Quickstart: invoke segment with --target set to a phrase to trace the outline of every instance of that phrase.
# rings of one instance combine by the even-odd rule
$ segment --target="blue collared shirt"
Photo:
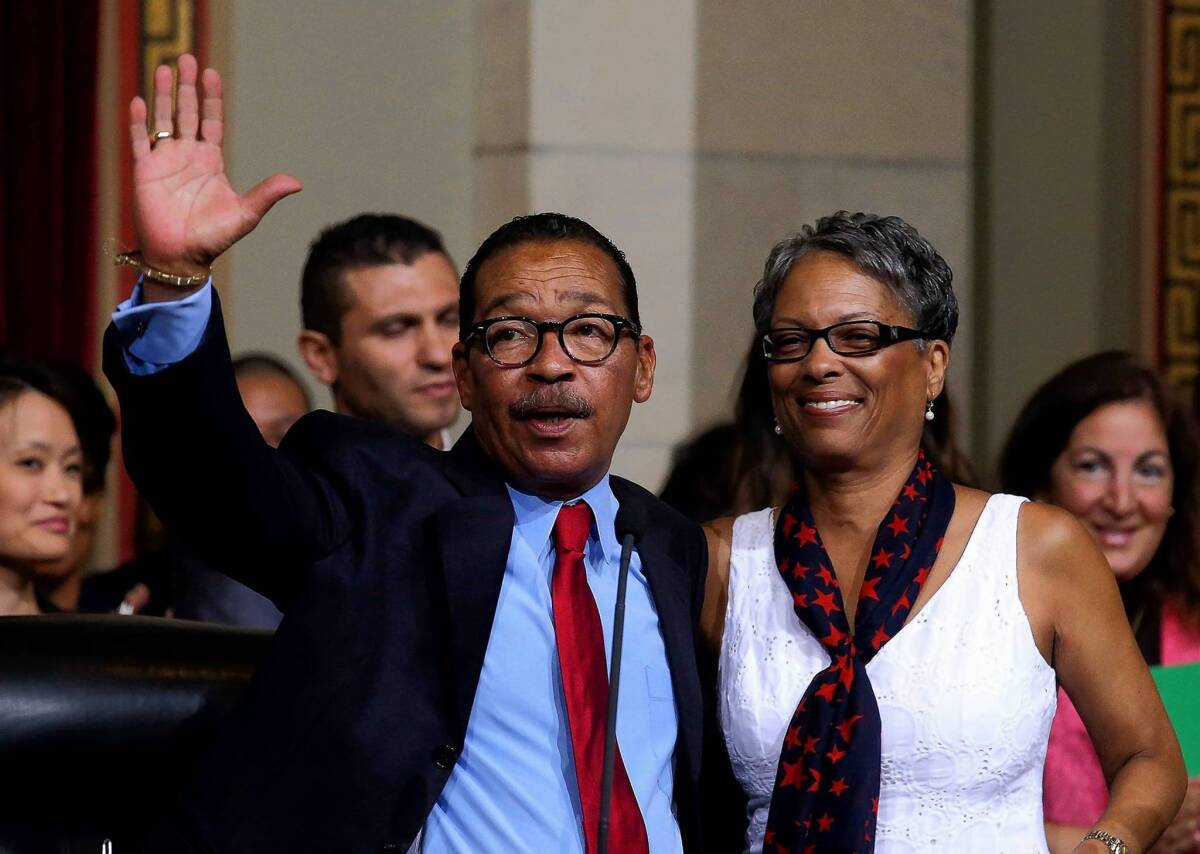
[[[461,756],[424,826],[422,846],[428,854],[447,852],[511,851],[550,854],[585,852],[581,810],[555,640],[550,588],[554,557],[551,533],[561,502],[540,499],[508,487],[516,516],[503,582]],[[646,826],[651,853],[666,854],[683,851],[673,807],[674,757],[678,723],[665,646],[654,602],[637,553],[630,565],[616,740]],[[125,359],[132,373],[150,374],[186,357],[200,344],[211,308],[211,283],[184,300],[140,305],[140,288],[112,316],[126,342]],[[582,496],[593,509],[594,523],[584,554],[587,579],[599,611],[609,654],[620,552],[614,527],[618,504],[606,477]]]
[[[199,291],[180,300],[155,303],[143,303],[141,297],[141,278],[136,285],[130,298],[120,303],[111,318],[123,338],[126,364],[132,374],[143,375],[152,374],[190,355],[199,345],[203,337],[211,311],[212,299],[212,277]]]
[[[551,532],[562,502],[545,500],[508,488],[516,516],[503,582],[462,753],[424,828],[424,852],[530,851],[544,854],[584,852],[581,810],[555,640],[550,584],[554,561]],[[683,846],[672,805],[677,718],[663,638],[648,584],[636,552],[630,565],[617,730],[621,755],[645,822],[651,852],[680,852]],[[610,650],[620,551],[613,527],[618,505],[607,477],[580,497],[592,507],[595,522],[585,550],[585,572],[603,624],[606,653]]]

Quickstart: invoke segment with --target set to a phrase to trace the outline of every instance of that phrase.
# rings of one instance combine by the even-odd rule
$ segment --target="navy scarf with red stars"
[[[856,854],[873,851],[881,774],[881,719],[865,664],[901,629],[939,553],[955,504],[954,488],[921,453],[910,477],[879,528],[859,596],[852,636],[844,610],[842,595],[801,487],[795,490],[786,502],[776,528],[774,546],[778,567],[792,595],[797,616],[829,652],[832,664],[812,679],[791,720],[782,748],[770,808],[763,851],[784,854]]]

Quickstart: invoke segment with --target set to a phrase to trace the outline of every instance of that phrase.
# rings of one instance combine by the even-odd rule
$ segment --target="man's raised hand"
[[[206,68],[197,91],[197,61],[187,53],[178,60],[179,78],[173,120],[171,107],[173,74],[167,65],[157,67],[154,82],[154,114],[151,126],[147,127],[147,104],[138,96],[130,103],[130,131],[134,164],[134,225],[143,259],[150,267],[179,275],[202,275],[216,257],[250,232],[277,201],[303,188],[299,180],[283,173],[273,175],[240,196],[226,177],[222,154],[223,116],[222,87],[218,72]],[[155,288],[163,298],[168,295],[162,288]],[[150,135],[162,136],[156,142]]]

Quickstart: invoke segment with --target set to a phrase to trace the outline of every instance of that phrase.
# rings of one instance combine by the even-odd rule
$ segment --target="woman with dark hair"
[[[106,495],[107,474],[116,422],[112,409],[103,393],[91,375],[77,366],[58,364],[53,367],[54,373],[69,390],[72,402],[71,415],[79,435],[83,465],[82,498],[76,509],[74,533],[69,550],[62,559],[42,564],[38,567],[36,583],[38,594],[56,610],[70,612],[79,610],[80,597]]]
[[[1002,454],[1000,472],[1004,490],[1051,502],[1075,514],[1094,538],[1114,574],[1129,624],[1146,661],[1151,664],[1180,664],[1200,661],[1200,457],[1192,414],[1159,376],[1123,352],[1104,352],[1070,364],[1038,389],[1020,413]],[[1076,707],[1061,689],[1049,744],[1044,783],[1045,815],[1050,841],[1062,840],[1060,850],[1070,850],[1067,841],[1102,815],[1109,798],[1104,769]],[[1155,851],[1200,852],[1200,780],[1193,779],[1183,807]]]
[[[71,545],[77,508],[81,500],[84,469],[78,432],[72,417],[74,400],[56,375],[39,365],[6,358],[0,360],[0,616],[38,614],[48,606],[35,592],[34,577],[39,566],[65,557]]]
[[[1114,776],[1113,796],[1096,824],[1078,839],[1078,852],[1141,852],[1154,842],[1176,813],[1186,785],[1178,744],[1126,621],[1105,560],[1077,519],[1059,509],[953,484],[921,448],[922,434],[943,389],[958,312],[949,267],[928,241],[899,218],[840,212],[775,245],[753,302],[776,424],[799,465],[798,484],[782,504],[709,525],[710,568],[701,629],[719,659],[719,716],[733,769],[749,797],[748,849],[789,852],[1047,851],[1042,816],[1042,770],[1059,681],[1099,733],[1104,762]]]
[[[786,495],[794,479],[788,446],[781,436],[774,431],[766,373],[766,362],[759,339],[756,334],[750,343],[738,389],[734,420],[709,428],[677,449],[670,472],[660,494],[663,501],[699,523],[721,516],[736,515],[773,503]]]

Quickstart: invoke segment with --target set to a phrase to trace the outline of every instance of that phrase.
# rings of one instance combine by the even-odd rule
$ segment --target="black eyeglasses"
[[[819,329],[809,329],[800,327],[775,328],[762,336],[763,353],[769,362],[792,362],[804,359],[810,352],[816,341],[823,339],[834,353],[845,356],[865,356],[904,340],[913,340],[933,337],[929,333],[901,326],[888,325],[877,321],[847,321]]]
[[[627,331],[636,336],[641,334],[641,326],[621,316],[597,313],[581,313],[560,321],[536,321],[522,316],[507,316],[487,319],[474,325],[464,342],[468,344],[473,337],[479,338],[487,355],[496,363],[506,367],[519,367],[531,363],[540,351],[546,331],[556,331],[561,348],[572,361],[584,365],[597,365],[609,358],[615,350],[623,332]]]

